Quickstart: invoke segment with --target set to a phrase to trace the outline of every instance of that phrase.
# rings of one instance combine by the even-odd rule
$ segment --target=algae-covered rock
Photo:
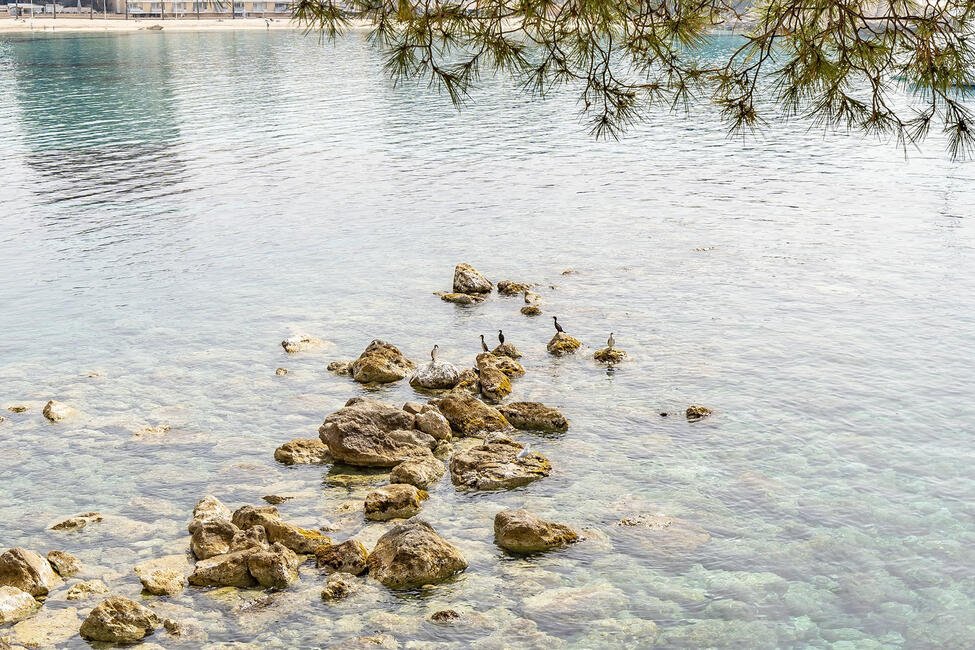
[[[398,589],[417,587],[442,581],[467,568],[467,562],[459,550],[438,535],[432,526],[424,521],[414,518],[394,527],[379,539],[367,562],[371,576],[387,587]]]
[[[530,285],[528,284],[515,282],[508,280],[498,281],[497,288],[499,294],[507,296],[514,296],[523,294],[525,292],[530,290]]]
[[[509,428],[509,423],[497,409],[470,395],[456,392],[430,402],[435,405],[449,422],[453,430],[463,435],[471,435],[482,432],[499,431]]]
[[[48,561],[41,555],[33,551],[15,546],[0,555],[0,586],[11,586],[26,592],[34,597],[46,596],[51,589],[62,584],[62,579],[57,575]]]
[[[361,383],[390,383],[405,378],[409,372],[415,368],[416,364],[405,357],[396,346],[378,339],[372,341],[358,359],[352,362],[350,371],[354,380]]]
[[[506,342],[499,345],[493,350],[492,349],[491,354],[497,357],[507,357],[511,359],[518,359],[522,357],[522,355],[515,345],[509,342]],[[523,368],[520,374],[524,374]],[[520,364],[516,367],[520,368]]]
[[[1,586],[0,591],[0,625],[17,622],[28,617],[36,612],[42,605],[27,592],[12,586]]]
[[[352,362],[346,362],[334,361],[327,364],[326,370],[340,376],[345,376],[351,374],[351,370]]]
[[[47,402],[42,411],[43,416],[47,419],[53,422],[58,422],[63,420],[76,414],[77,412],[74,408],[66,404],[52,400]]]
[[[484,490],[511,488],[525,485],[548,475],[551,471],[551,465],[545,457],[535,452],[529,452],[522,457],[518,457],[524,446],[516,441],[496,434],[491,440],[482,445],[454,453],[450,460],[451,481],[455,486]]]
[[[548,432],[563,432],[567,430],[569,424],[563,414],[556,409],[537,402],[514,402],[498,407],[498,409],[510,424],[518,429]]]
[[[511,384],[509,376],[502,371],[498,366],[496,357],[488,353],[479,354],[476,360],[479,376],[481,393],[488,401],[499,402],[511,392]]]
[[[478,372],[472,368],[467,368],[460,373],[457,383],[451,392],[464,393],[476,395],[480,393],[480,386]]]
[[[324,464],[332,462],[332,458],[326,445],[318,438],[296,438],[282,445],[275,450],[274,459],[287,465],[302,464]]]
[[[47,554],[46,558],[54,569],[61,577],[66,578],[74,575],[82,569],[82,564],[80,560],[71,554],[58,550],[52,550]]]
[[[523,306],[520,310],[520,313],[526,316],[532,317],[542,315],[543,311],[537,304],[531,304]]]
[[[455,268],[453,282],[453,289],[454,293],[474,294],[487,293],[491,292],[493,288],[493,284],[489,281],[471,265],[464,263],[460,263]]]
[[[428,455],[436,445],[436,440],[423,432],[414,429],[415,416],[399,408],[370,399],[352,398],[343,408],[327,417],[319,429],[320,438],[328,447],[333,458],[350,465],[372,467],[392,467],[409,458]]]
[[[506,510],[498,513],[495,517],[494,524],[495,538],[498,545],[510,551],[524,553],[542,551],[567,545],[579,539],[578,534],[566,525],[543,520],[524,510]]]
[[[456,292],[438,292],[437,294],[443,301],[461,305],[470,305],[477,304],[484,301],[484,295],[480,294],[472,294]]]
[[[342,572],[354,575],[358,575],[364,572],[367,566],[368,551],[362,543],[352,538],[339,544],[321,545],[315,550],[316,566],[324,572],[328,573],[337,572]]]
[[[551,339],[547,345],[547,349],[550,354],[557,356],[561,356],[573,353],[581,347],[581,342],[567,334],[563,332],[557,332],[555,336]]]
[[[615,348],[606,347],[598,350],[593,354],[593,358],[597,361],[604,363],[620,363],[625,359],[627,355],[625,351]]]
[[[460,373],[456,366],[445,361],[434,360],[417,368],[410,378],[410,383],[412,387],[432,390],[442,390],[454,388],[459,379]]]
[[[134,643],[153,633],[160,624],[160,619],[153,611],[129,599],[119,596],[112,596],[103,601],[92,610],[81,626],[80,633],[82,637],[89,640],[116,643]]]
[[[364,511],[366,519],[377,521],[385,521],[396,518],[409,518],[418,514],[421,508],[421,502],[429,497],[427,493],[409,484],[392,484],[375,489],[367,495],[364,504]]]
[[[686,417],[689,421],[693,421],[702,419],[711,415],[712,411],[707,407],[700,405],[692,405],[687,408],[685,413]]]
[[[390,484],[408,484],[420,489],[425,489],[437,482],[446,473],[445,463],[432,456],[407,460],[394,467],[390,474]]]

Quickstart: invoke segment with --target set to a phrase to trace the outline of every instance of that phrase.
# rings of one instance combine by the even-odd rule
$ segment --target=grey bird
[[[613,333],[611,332],[607,341],[608,347],[611,349],[613,349],[615,345],[615,339]]]
[[[439,346],[435,344],[431,351],[430,355],[432,361],[436,361],[436,360],[438,353]]]
[[[553,316],[553,319],[556,330],[560,333],[564,333],[564,330],[560,324],[559,324],[556,316]]]
[[[516,459],[520,460],[526,457],[531,453],[530,449],[532,445],[529,443],[525,443],[524,447],[520,450],[516,456]]]
[[[482,351],[485,352],[489,352],[489,349],[485,342],[484,335],[482,334],[480,335]]]

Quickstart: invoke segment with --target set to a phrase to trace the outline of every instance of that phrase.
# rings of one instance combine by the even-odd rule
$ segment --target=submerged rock
[[[316,566],[325,573],[341,572],[353,575],[358,575],[364,572],[367,567],[368,551],[362,543],[352,538],[339,544],[321,545],[315,550]]]
[[[700,405],[691,405],[685,410],[686,418],[691,421],[699,420],[711,415],[712,411],[707,407]]]
[[[102,516],[97,512],[89,512],[72,516],[62,521],[51,526],[51,530],[68,531],[74,531],[79,530],[85,527],[90,523],[96,523],[102,521]]]
[[[23,405],[13,405],[6,407],[9,412],[16,413],[23,413],[29,411],[29,406]]]
[[[502,344],[501,344],[491,351],[491,354],[497,357],[507,357],[511,359],[518,359],[523,356],[513,343],[507,342]],[[520,374],[524,374],[524,370],[522,369]],[[519,364],[517,367],[521,368]]]
[[[434,360],[416,369],[410,378],[410,384],[415,388],[434,390],[450,389],[456,385],[459,379],[460,373],[455,365],[442,361]]]
[[[509,510],[499,512],[496,516],[494,522],[495,537],[497,544],[506,550],[523,553],[542,551],[567,545],[578,540],[579,536],[569,527],[562,524],[546,521],[534,516],[525,510]]]
[[[380,538],[368,559],[370,575],[389,588],[402,589],[417,587],[442,581],[467,568],[467,562],[459,550],[438,535],[432,526],[424,521],[415,518],[394,527]]]
[[[318,438],[296,438],[282,445],[275,450],[274,459],[287,465],[300,464],[325,464],[333,461],[326,445]]]
[[[450,424],[440,411],[434,407],[428,405],[416,416],[415,423],[415,428],[429,435],[438,441],[445,440],[450,440],[452,436]]]
[[[453,430],[463,435],[472,435],[476,433],[488,431],[499,431],[509,428],[509,424],[502,414],[495,408],[472,396],[461,393],[452,393],[432,402],[440,411],[449,422]]]
[[[354,380],[361,383],[389,383],[405,378],[409,372],[415,368],[416,364],[402,355],[398,348],[379,339],[372,341],[358,359],[352,362],[350,371]]]
[[[69,589],[66,595],[66,600],[81,600],[96,595],[100,595],[109,593],[109,589],[102,580],[95,579],[90,581],[81,582],[74,585]]]
[[[112,596],[103,601],[92,610],[81,626],[80,633],[82,637],[89,640],[116,643],[133,643],[154,632],[160,624],[160,619],[153,611],[129,599],[119,596]]]
[[[565,417],[556,409],[537,402],[513,402],[502,406],[498,409],[510,424],[517,429],[550,432],[563,432],[567,430],[568,423]]]
[[[322,340],[308,335],[295,335],[284,340],[280,343],[287,353],[292,354],[303,351],[320,347],[325,343]]]
[[[82,564],[80,560],[74,556],[65,552],[57,550],[52,550],[47,554],[46,558],[57,573],[64,578],[69,577],[79,572],[82,568]]]
[[[390,474],[389,481],[393,484],[408,484],[422,490],[439,481],[446,471],[445,463],[432,456],[407,460],[394,467]]]
[[[17,622],[34,614],[42,605],[27,592],[12,586],[1,586],[0,591],[0,625]]]
[[[321,593],[322,600],[334,600],[350,596],[355,593],[357,586],[354,576],[348,573],[340,572],[335,572],[329,576],[325,587]]]
[[[593,358],[597,361],[605,363],[618,363],[623,361],[627,356],[625,351],[615,348],[606,347],[596,351],[593,355]]]
[[[378,467],[391,467],[413,457],[429,455],[437,440],[422,432],[414,429],[415,416],[391,405],[369,399],[353,398],[343,408],[327,417],[319,429],[320,438],[327,445],[334,459],[355,466]]]
[[[491,292],[493,288],[493,284],[489,281],[471,265],[464,263],[460,263],[455,268],[453,282],[453,291],[457,293],[474,294],[487,293]]]
[[[710,534],[703,528],[689,521],[663,515],[640,514],[622,519],[616,525],[640,532],[640,539],[656,550],[668,553],[680,552],[693,550],[710,540]]]
[[[456,304],[467,305],[477,304],[484,301],[484,296],[480,294],[473,294],[453,292],[438,292],[438,296],[444,301]]]
[[[257,550],[250,554],[247,561],[247,566],[250,573],[262,587],[283,589],[298,579],[298,557],[293,551],[279,543],[275,543],[267,550]]]
[[[547,345],[547,349],[550,354],[557,356],[561,356],[572,353],[581,347],[581,342],[574,338],[563,332],[557,332],[555,336],[551,339]]]
[[[56,648],[65,647],[69,640],[77,636],[80,623],[77,609],[73,607],[66,608],[41,610],[31,617],[16,624],[10,629],[3,632],[12,632],[9,636],[5,634],[0,639],[0,648],[3,648],[4,639],[8,639],[17,650],[22,646],[30,648]]]
[[[511,296],[520,295],[530,290],[530,284],[519,283],[508,280],[501,280],[497,285],[498,293],[502,295]]]
[[[537,304],[531,304],[523,306],[519,312],[526,316],[537,316],[542,315],[543,311]]]
[[[45,418],[53,422],[57,422],[63,420],[76,414],[78,412],[72,407],[63,403],[51,400],[44,407],[42,413]]]
[[[499,435],[482,445],[454,453],[450,460],[451,481],[456,486],[484,490],[510,488],[522,486],[548,475],[551,471],[551,465],[545,457],[535,452],[530,452],[521,458],[516,457],[525,445]]]
[[[409,484],[393,484],[378,488],[367,495],[364,504],[364,511],[366,519],[377,521],[385,521],[396,518],[410,518],[419,513],[422,501],[428,498],[428,493]]]
[[[15,587],[35,597],[46,596],[51,589],[62,584],[62,579],[56,574],[48,561],[41,555],[33,551],[19,547],[14,547],[0,555],[0,586],[8,586]]]
[[[173,555],[148,561],[135,566],[134,570],[147,593],[161,596],[176,595],[183,591],[186,581],[184,571],[187,565],[185,555]]]

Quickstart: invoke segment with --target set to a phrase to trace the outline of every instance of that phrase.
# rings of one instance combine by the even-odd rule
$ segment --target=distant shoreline
[[[155,31],[149,27],[160,26],[164,32],[195,32],[240,30],[257,31],[304,30],[308,28],[285,17],[278,16],[266,19],[262,17],[214,18],[202,18],[198,20],[194,17],[158,19],[159,18],[131,17],[127,20],[122,18],[102,18],[97,15],[92,19],[85,17],[35,17],[32,21],[29,15],[19,19],[7,17],[0,18],[0,34],[45,33],[81,33]],[[364,25],[351,25],[351,27],[364,27]]]

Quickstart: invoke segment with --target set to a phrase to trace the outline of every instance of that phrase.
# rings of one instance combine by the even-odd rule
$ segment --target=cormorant
[[[438,352],[439,346],[435,344],[431,351],[430,356],[431,356],[431,360],[435,362]]]
[[[556,316],[553,316],[553,319],[556,330],[560,333],[564,333],[564,329],[562,327],[558,322]]]
[[[611,333],[607,341],[607,342],[609,349],[613,349],[615,345],[615,339],[612,332]]]
[[[482,350],[484,352],[489,352],[489,349],[485,342],[483,333],[480,335]]]
[[[499,341],[503,346],[505,339],[502,330],[498,330],[498,337]]]

